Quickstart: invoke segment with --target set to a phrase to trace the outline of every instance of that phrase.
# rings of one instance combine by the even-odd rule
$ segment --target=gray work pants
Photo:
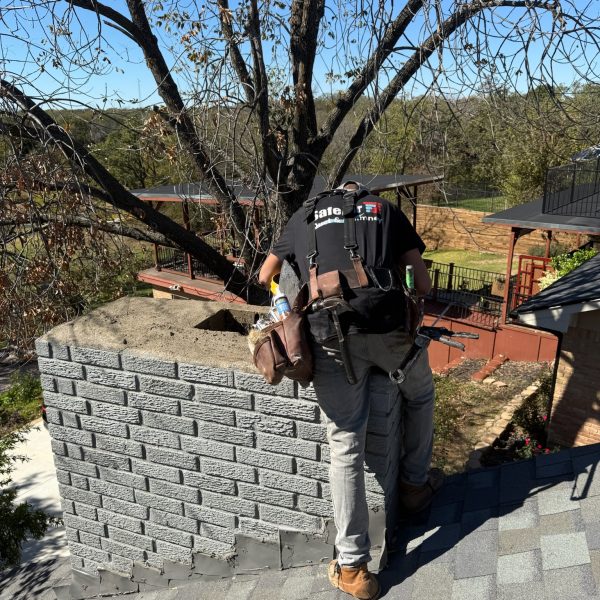
[[[365,443],[369,409],[369,378],[372,367],[378,367],[386,372],[396,369],[410,344],[404,331],[399,330],[385,334],[353,334],[346,338],[358,384],[349,385],[341,361],[337,339],[321,345],[315,344],[313,348],[315,359],[313,383],[317,398],[326,419],[331,458],[330,482],[335,522],[337,530],[336,545],[339,565],[357,565],[370,560],[370,542],[368,534],[368,512],[365,489],[364,474]],[[415,364],[400,388],[403,405],[402,443],[403,451],[400,468],[400,479],[407,483],[418,485],[426,483],[432,454],[433,429],[434,385],[426,351]],[[390,381],[390,394],[397,396],[398,387]]]

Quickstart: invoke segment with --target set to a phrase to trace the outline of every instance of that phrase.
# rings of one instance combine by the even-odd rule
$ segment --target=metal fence
[[[546,175],[543,204],[543,213],[569,216],[600,217],[600,158],[584,161],[575,161],[570,164],[548,169]]]
[[[462,267],[458,267],[453,263],[448,264],[432,262],[428,267],[433,284],[429,297],[434,302],[454,305],[446,316],[480,324],[493,328],[498,325],[502,311],[504,283],[505,276],[498,273]]]
[[[218,279],[218,277],[212,273],[195,257],[191,257],[191,261],[188,261],[188,253],[173,248],[161,246],[156,246],[156,269],[180,273],[193,277],[197,276],[214,279]]]

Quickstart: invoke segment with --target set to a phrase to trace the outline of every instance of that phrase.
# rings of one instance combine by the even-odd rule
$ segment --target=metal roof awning
[[[550,214],[542,213],[543,200],[541,198],[532,202],[518,205],[492,215],[488,215],[482,218],[482,222],[524,229],[539,229],[597,235],[600,234],[600,218]]]

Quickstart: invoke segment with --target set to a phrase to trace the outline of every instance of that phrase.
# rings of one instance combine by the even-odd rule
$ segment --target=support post
[[[503,302],[502,308],[501,321],[502,324],[506,323],[508,311],[511,278],[512,276],[512,265],[514,253],[514,249],[519,236],[519,228],[512,227],[509,242],[509,246],[507,260],[506,277]]]
[[[546,243],[545,250],[545,258],[549,258],[550,254],[551,245],[552,237],[552,230],[548,230],[547,233]]]
[[[186,198],[182,204],[183,220],[186,230],[190,231],[189,205]],[[195,279],[193,265],[192,255],[186,252],[185,255],[187,261],[187,265],[188,275],[191,280]]]

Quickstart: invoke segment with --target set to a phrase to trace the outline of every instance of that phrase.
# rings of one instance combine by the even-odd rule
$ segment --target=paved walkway
[[[429,513],[404,528],[397,543],[398,551],[390,556],[389,566],[380,576],[384,599],[391,600],[518,600],[525,597],[541,600],[600,600],[600,477],[597,473],[600,460],[599,444],[539,457],[535,459],[455,476],[447,480]],[[127,600],[199,600],[219,598],[226,600],[338,600],[349,597],[332,589],[326,579],[325,565],[186,585],[178,581],[175,589],[129,594]],[[25,566],[0,578],[0,599],[53,598],[49,587],[68,583],[67,553],[60,530],[56,530],[41,543],[28,546]],[[52,510],[58,510],[56,486],[47,435],[43,429],[31,435],[27,450],[32,450],[33,460],[19,468],[15,480],[21,487],[21,494]]]

